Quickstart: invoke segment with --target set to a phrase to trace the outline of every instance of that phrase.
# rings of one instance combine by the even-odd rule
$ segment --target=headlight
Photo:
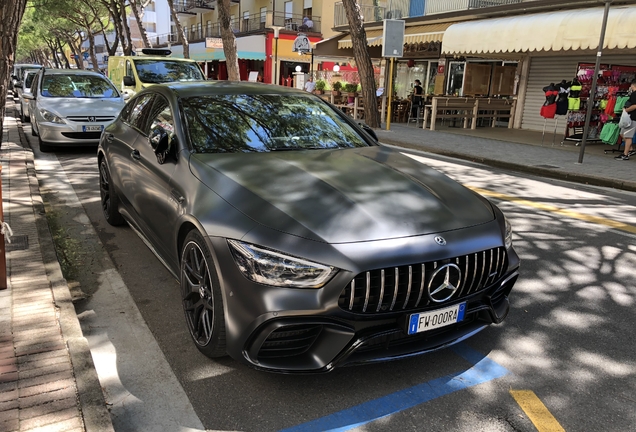
[[[505,245],[506,249],[509,249],[512,245],[512,228],[507,218],[504,217],[505,223]]]
[[[228,240],[235,261],[242,274],[252,281],[266,285],[297,288],[320,288],[326,284],[337,271],[334,267],[316,263],[299,258],[290,256],[271,250],[266,249],[250,244],[234,240]]]
[[[44,109],[40,109],[40,113],[44,119],[48,122],[54,123],[58,123],[62,124],[66,122],[60,117],[56,115],[51,112]]]

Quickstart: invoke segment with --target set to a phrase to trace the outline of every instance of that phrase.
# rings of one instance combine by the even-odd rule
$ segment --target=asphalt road
[[[117,430],[224,430],[265,431],[287,429],[302,431],[319,430],[535,431],[535,425],[559,425],[566,431],[629,431],[636,425],[636,347],[634,343],[636,282],[636,194],[523,176],[491,168],[426,156],[422,161],[493,199],[509,218],[515,231],[514,245],[522,260],[521,275],[511,295],[512,309],[505,323],[489,328],[453,349],[385,364],[337,369],[330,374],[317,376],[286,376],[255,371],[228,358],[213,361],[201,355],[190,341],[184,321],[177,283],[130,228],[112,228],[101,216],[95,148],[60,150],[54,155],[36,152],[36,167],[44,198],[58,234],[69,246],[70,278],[78,282],[76,307],[91,346]],[[161,421],[171,421],[170,429],[162,429]]]

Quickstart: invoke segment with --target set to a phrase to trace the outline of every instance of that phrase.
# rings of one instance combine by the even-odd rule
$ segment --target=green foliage
[[[332,89],[335,91],[341,91],[343,86],[342,82],[338,81],[337,81],[332,84]]]
[[[358,88],[358,84],[354,83],[348,83],[344,85],[344,90],[349,93],[353,93],[357,92]]]
[[[315,89],[320,91],[324,91],[327,85],[326,81],[324,80],[318,80],[316,83]]]

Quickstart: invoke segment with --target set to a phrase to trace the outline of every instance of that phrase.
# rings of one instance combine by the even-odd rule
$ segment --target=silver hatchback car
[[[38,137],[40,151],[50,151],[53,146],[68,146],[98,144],[102,132],[106,126],[113,122],[125,104],[124,98],[107,78],[97,72],[63,69],[41,69],[35,79],[30,93],[23,96],[29,100],[29,108],[32,135]]]

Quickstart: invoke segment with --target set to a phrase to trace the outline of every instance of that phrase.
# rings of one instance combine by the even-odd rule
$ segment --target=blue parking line
[[[388,395],[318,419],[286,429],[280,432],[346,431],[402,411],[443,396],[502,377],[510,372],[505,368],[462,343],[452,348],[455,352],[474,366],[461,373],[448,375],[422,384],[398,391]]]

